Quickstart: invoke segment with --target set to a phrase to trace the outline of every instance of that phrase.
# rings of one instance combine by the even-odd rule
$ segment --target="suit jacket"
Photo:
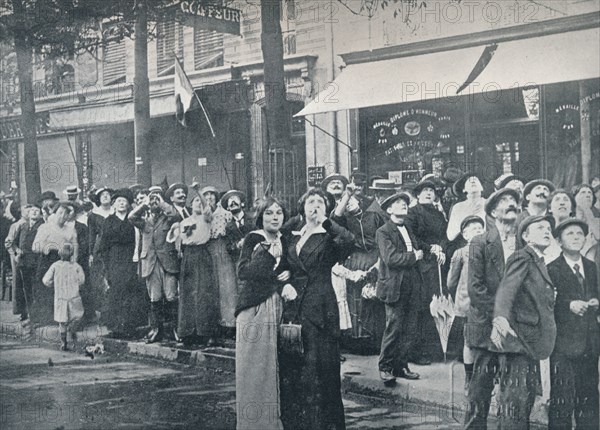
[[[417,269],[417,261],[414,252],[407,252],[407,247],[396,225],[391,221],[389,221],[376,231],[376,240],[378,247],[380,256],[379,275],[377,283],[376,293],[378,298],[385,303],[394,303],[403,298],[410,297],[411,291],[407,285],[403,286],[402,284],[406,270]],[[422,249],[409,228],[406,227],[414,249]],[[420,287],[410,285],[411,288]]]
[[[179,215],[176,210],[166,203],[163,207],[163,212],[155,221],[152,215],[144,217],[142,212],[135,214],[131,214],[130,219],[134,225],[140,229],[142,236],[140,256],[141,268],[141,276],[145,278],[151,274],[156,263],[160,262],[165,271],[174,274],[179,273],[180,265],[177,251],[174,243],[169,243],[165,241],[172,224],[180,220]]]
[[[493,225],[488,225],[488,230],[484,234],[474,237],[469,246],[468,279],[467,287],[470,304],[467,320],[464,331],[465,341],[468,346],[493,350],[494,348],[490,340],[495,299],[505,268],[504,253],[500,236],[498,231]]]
[[[557,332],[554,352],[570,356],[578,356],[584,353],[587,341],[589,341],[592,353],[598,356],[600,348],[600,332],[596,319],[598,312],[590,308],[582,318],[570,311],[570,301],[579,300],[587,301],[593,298],[598,298],[597,286],[597,272],[594,262],[582,257],[585,286],[581,287],[576,276],[562,254],[548,266],[548,272],[557,291],[556,302],[554,310]]]
[[[494,317],[502,316],[506,318],[516,333],[517,337],[509,335],[503,342],[502,352],[517,353],[525,354],[535,360],[542,360],[548,358],[554,347],[556,336],[556,327],[554,317],[555,289],[544,262],[531,247],[527,246],[518,250],[507,260],[505,272],[496,296],[494,312]]]
[[[225,228],[225,237],[227,250],[231,257],[235,265],[238,261],[242,250],[236,246],[238,242],[255,229],[254,221],[246,212],[243,218],[244,224],[240,226],[237,225],[235,218],[228,222]]]

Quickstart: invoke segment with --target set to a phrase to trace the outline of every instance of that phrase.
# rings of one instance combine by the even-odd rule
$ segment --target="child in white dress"
[[[69,244],[65,244],[59,252],[60,260],[52,264],[46,273],[43,278],[43,282],[47,287],[54,288],[55,292],[54,297],[54,320],[59,323],[61,339],[61,349],[66,352],[67,348],[67,331],[71,332],[71,338],[75,347],[76,337],[73,322],[77,321],[83,317],[83,308],[79,288],[84,284],[85,278],[82,267],[77,263],[71,260],[73,253],[73,247]]]

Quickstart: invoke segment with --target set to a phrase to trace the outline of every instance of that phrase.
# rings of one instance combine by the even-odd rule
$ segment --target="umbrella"
[[[449,336],[453,321],[455,317],[453,300],[451,296],[447,296],[443,294],[441,274],[441,269],[438,264],[439,291],[439,295],[434,295],[430,304],[430,312],[433,317],[440,340],[444,356],[444,362],[446,362],[446,356]]]

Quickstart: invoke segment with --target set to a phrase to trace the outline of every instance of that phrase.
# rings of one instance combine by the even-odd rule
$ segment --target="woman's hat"
[[[415,196],[418,196],[423,189],[426,188],[431,188],[435,192],[437,188],[435,183],[430,179],[426,179],[424,178],[414,187],[413,191]]]
[[[477,177],[477,175],[473,173],[466,173],[453,184],[452,188],[455,195],[460,197],[465,195],[464,190],[465,185],[467,180],[471,177]]]
[[[393,203],[400,199],[404,200],[407,205],[408,206],[409,206],[411,201],[411,197],[406,193],[404,192],[400,192],[402,193],[397,193],[385,199],[381,204],[381,206],[382,210],[386,211]]]
[[[201,189],[200,194],[203,195],[208,192],[210,192],[214,194],[218,197],[219,195],[219,191],[213,186],[205,186],[205,187]]]
[[[126,188],[122,188],[114,192],[111,196],[111,202],[115,202],[117,198],[121,197],[126,199],[130,205],[133,203],[133,194],[130,189]]]
[[[98,206],[100,206],[100,196],[103,192],[108,191],[111,196],[111,202],[112,200],[112,196],[115,191],[113,189],[106,187],[99,187],[94,193],[92,201]]]
[[[242,204],[244,204],[246,199],[245,193],[241,191],[237,190],[229,190],[222,196],[220,202],[221,206],[225,209],[227,209],[228,205],[228,200],[232,197],[236,195],[239,196],[240,200],[241,200]]]
[[[587,223],[582,220],[575,218],[568,218],[560,223],[554,228],[553,235],[555,238],[559,238],[563,230],[572,225],[577,225],[581,227],[583,231],[585,236],[587,236],[589,232],[589,228]]]

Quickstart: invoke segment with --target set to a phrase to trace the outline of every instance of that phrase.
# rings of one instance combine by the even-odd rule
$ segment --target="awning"
[[[458,88],[467,78],[484,50],[484,46],[422,55],[349,65],[329,87],[325,87],[308,105],[295,116],[301,116],[336,111],[455,96]],[[500,43],[490,62],[480,75],[460,95],[506,89],[580,80],[600,77],[600,30],[596,28]]]
[[[489,64],[475,81],[460,94],[470,94],[485,91],[490,91],[582,80],[600,77],[600,28],[591,29],[500,43]]]
[[[134,116],[133,101],[128,102],[110,103],[87,105],[82,105],[59,110],[54,110],[50,112],[50,129],[53,131],[75,129],[130,122],[134,121]],[[152,97],[150,100],[150,113],[151,117],[157,117],[175,114],[175,103],[173,94],[160,97]]]
[[[324,86],[322,91],[302,110],[294,116],[303,116],[320,113],[368,107],[452,96],[470,73],[483,52],[484,46],[464,49],[350,65],[331,83]]]

